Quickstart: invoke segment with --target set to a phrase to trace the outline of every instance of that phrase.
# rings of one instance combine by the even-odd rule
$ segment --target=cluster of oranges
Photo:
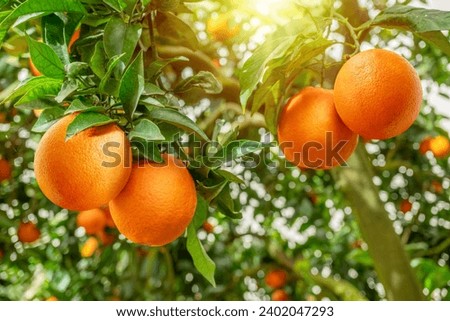
[[[286,286],[288,276],[286,271],[282,269],[274,269],[269,271],[265,277],[265,282],[267,286],[273,289],[271,296],[273,301],[285,301],[289,300],[289,296],[286,291],[282,288]]]
[[[91,256],[98,247],[98,238],[104,244],[108,242],[109,237],[105,232],[105,227],[115,227],[132,242],[153,246],[166,245],[181,236],[192,219],[196,208],[197,199],[194,181],[184,164],[173,156],[168,154],[163,155],[163,164],[148,161],[132,162],[132,154],[130,144],[124,132],[114,123],[87,129],[67,139],[67,128],[78,114],[72,114],[64,117],[52,126],[42,137],[35,154],[34,168],[36,179],[43,193],[56,205],[71,210],[80,211],[77,218],[78,225],[84,227],[88,235],[92,235],[81,250],[83,256]]]
[[[422,92],[420,80],[416,72],[407,60],[393,52],[382,49],[372,49],[355,55],[344,64],[336,78],[334,90],[307,87],[291,98],[281,113],[278,125],[278,138],[286,159],[301,168],[329,169],[345,162],[351,155],[356,147],[358,135],[366,139],[388,139],[403,133],[412,125],[419,113],[422,100]]]

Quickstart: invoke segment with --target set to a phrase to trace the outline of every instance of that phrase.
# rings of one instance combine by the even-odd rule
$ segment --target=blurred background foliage
[[[60,300],[269,300],[274,291],[265,278],[273,269],[283,269],[288,277],[282,288],[291,300],[386,300],[386,293],[374,270],[374,266],[351,210],[332,172],[301,170],[286,166],[278,148],[274,147],[245,160],[255,166],[247,168],[241,164],[230,164],[232,170],[244,180],[245,185],[231,184],[231,193],[243,216],[242,220],[234,221],[211,208],[205,224],[198,231],[198,235],[216,266],[216,288],[212,287],[195,269],[182,238],[165,247],[151,248],[130,243],[113,228],[106,228],[109,240],[99,237],[99,247],[84,257],[79,253],[90,236],[76,224],[76,214],[53,206],[40,191],[33,176],[33,156],[40,136],[30,131],[37,117],[29,110],[16,109],[9,105],[0,105],[0,157],[11,165],[12,175],[0,182],[0,300],[44,300],[54,297]],[[406,133],[390,140],[364,142],[375,172],[373,181],[396,232],[403,242],[427,300],[449,300],[450,195],[449,158],[435,158],[431,152],[420,153],[420,144],[427,137],[440,135],[449,138],[449,119],[435,111],[436,96],[448,97],[450,83],[449,56],[408,33],[374,28],[365,37],[361,48],[389,47],[404,55],[419,71],[425,90],[424,106],[417,121]],[[159,55],[163,58],[184,55],[192,60],[187,63],[172,64],[164,72],[167,81],[173,82],[194,70],[210,70],[224,83],[222,95],[205,96],[202,91],[179,97],[184,101],[183,111],[210,135],[218,118],[224,119],[222,135],[239,126],[239,137],[264,141],[274,139],[264,127],[264,117],[258,113],[251,116],[240,111],[237,77],[243,63],[274,29],[292,17],[292,3],[275,1],[178,1],[173,9],[194,32],[198,41],[195,53],[187,37],[180,42],[162,21],[157,30]],[[30,77],[27,43],[22,30],[13,30],[8,34],[0,54],[0,87],[2,100],[20,82]],[[407,5],[409,1],[318,1],[296,1],[309,8],[308,13],[315,17],[327,16],[331,5],[355,27],[375,16],[380,10],[398,3]],[[19,223],[29,221],[35,223],[41,234],[36,242],[22,243],[17,236]],[[315,71],[305,70],[298,82],[299,86],[318,83]],[[345,52],[343,46],[335,46],[326,52],[328,61],[340,61]],[[40,33],[38,20],[26,24],[26,32],[38,38]],[[345,29],[337,25],[330,36],[335,39],[346,39]],[[331,88],[338,66],[327,71],[325,85]],[[305,12],[295,11],[299,19]]]

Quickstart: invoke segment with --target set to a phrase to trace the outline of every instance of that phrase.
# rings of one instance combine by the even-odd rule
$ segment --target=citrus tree
[[[0,298],[11,300],[322,300],[449,300],[449,236],[450,224],[449,133],[433,105],[433,96],[448,95],[450,13],[410,6],[407,1],[368,1],[364,7],[357,1],[311,1],[81,0],[0,1],[1,78],[0,153]]]

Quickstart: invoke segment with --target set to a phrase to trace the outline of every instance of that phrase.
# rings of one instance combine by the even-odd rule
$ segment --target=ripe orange
[[[431,182],[432,189],[435,193],[440,194],[443,192],[443,188],[442,184],[438,181],[435,180]]]
[[[400,210],[404,213],[406,213],[412,210],[412,208],[413,204],[408,200],[402,200],[401,204],[400,205]]]
[[[207,221],[205,221],[202,226],[204,230],[208,233],[213,233],[214,231],[214,225],[213,225]]]
[[[441,136],[437,136],[430,140],[429,144],[429,148],[432,152],[436,158],[443,158],[447,157],[450,153],[450,142],[447,137]]]
[[[116,124],[110,124],[98,127],[93,127],[79,133],[66,141],[66,129],[76,115],[70,115],[61,119],[46,132],[42,138],[36,151],[34,164],[36,179],[44,194],[54,203],[64,208],[80,211],[93,209],[105,204],[118,195],[125,185],[131,172],[131,166],[132,156],[129,142],[124,133]]]
[[[115,228],[116,226],[113,219],[112,218],[110,211],[108,206],[101,207],[104,211],[106,215],[106,226],[110,228]]]
[[[80,252],[81,256],[86,258],[92,256],[98,248],[99,244],[98,240],[94,237],[89,237],[86,241],[82,246]]]
[[[239,25],[233,22],[233,17],[232,13],[224,13],[215,18],[210,18],[207,22],[206,27],[206,31],[214,40],[223,42],[228,40],[234,37],[238,34],[240,30]]]
[[[36,241],[40,236],[40,232],[36,225],[31,222],[23,223],[22,221],[19,226],[17,234],[20,241],[24,243],[31,243]]]
[[[0,123],[7,123],[7,114],[4,112],[0,112]]]
[[[109,233],[104,230],[102,230],[96,233],[97,236],[100,240],[103,246],[108,246],[114,243],[116,239],[115,235]]]
[[[381,49],[373,49],[359,53],[346,62],[338,73],[334,87],[336,109],[345,124],[354,132],[367,139],[387,139],[398,135],[404,132],[413,124],[419,113],[422,100],[422,92],[420,80],[417,73],[408,61],[396,53]]]
[[[85,228],[86,234],[92,235],[104,230],[106,223],[106,219],[107,219],[105,211],[99,208],[95,209],[89,210],[79,212],[77,218],[77,226]]]
[[[169,243],[181,236],[192,219],[196,208],[197,199],[194,181],[189,172],[182,162],[171,155],[163,154],[164,163],[144,162],[133,164],[133,169],[128,183],[119,195],[109,203],[110,212],[119,231],[133,242],[153,246],[161,246]]]
[[[36,67],[30,57],[29,60],[29,68],[32,75],[37,77],[42,75],[42,74]]]
[[[287,281],[287,274],[285,270],[280,269],[276,269],[268,272],[265,278],[265,282],[269,287],[274,288],[280,288],[285,286]]]
[[[0,158],[0,182],[11,179],[12,169],[10,164],[6,159]]]
[[[282,112],[278,124],[278,139],[282,150],[288,161],[301,168],[329,169],[342,163],[350,157],[357,145],[357,135],[350,131],[344,124],[338,115],[335,109],[333,97],[333,91],[319,88],[307,87],[291,98]]]
[[[285,301],[289,300],[289,297],[285,290],[279,289],[278,289],[273,292],[271,298],[272,296],[272,301]]]
[[[432,139],[432,137],[425,137],[421,142],[419,148],[419,150],[420,154],[425,155],[430,149],[430,142]]]
[[[51,296],[47,298],[46,301],[59,301],[57,297],[55,296]]]
[[[68,52],[71,53],[71,50],[74,43],[79,39],[80,35],[80,28],[77,28],[74,32],[69,42],[68,47]]]

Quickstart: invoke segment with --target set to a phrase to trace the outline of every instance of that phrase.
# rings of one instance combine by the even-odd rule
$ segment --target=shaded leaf
[[[189,48],[196,51],[199,46],[198,40],[195,32],[191,29],[192,28],[177,16],[172,13],[168,12],[158,12],[155,21],[156,27],[160,36],[164,38],[171,38],[176,40],[177,45],[183,46]]]
[[[92,112],[83,112],[76,116],[72,122],[68,126],[66,134],[66,140],[70,139],[73,136],[81,132],[82,131],[92,127],[100,126],[115,122],[116,121],[103,114]]]
[[[208,204],[204,198],[198,193],[197,194],[197,203],[196,210],[194,216],[194,217],[191,223],[194,227],[196,230],[200,227],[201,227],[203,223],[206,219],[208,212]]]
[[[214,277],[215,269],[215,264],[207,254],[197,236],[197,233],[194,225],[191,223],[187,229],[187,249],[193,259],[194,265],[199,272],[215,287],[216,285]]]
[[[197,87],[203,89],[205,93],[212,94],[217,94],[221,93],[223,89],[222,85],[215,77],[211,72],[204,71],[200,71],[200,72],[193,76],[187,78],[183,80],[175,87],[174,92],[181,93],[188,91],[193,88]]]
[[[48,108],[44,109],[40,116],[34,125],[32,129],[32,131],[36,132],[41,133],[46,131],[64,115],[64,109],[60,107],[54,107],[52,108]]]
[[[66,111],[65,112],[66,116],[67,114],[71,114],[77,112],[96,111],[102,111],[103,109],[103,107],[99,106],[93,106],[84,104],[80,99],[75,99],[70,105]]]
[[[132,140],[135,138],[139,138],[144,140],[147,141],[161,141],[165,140],[165,138],[161,133],[157,125],[151,121],[147,119],[141,119],[137,124],[130,132],[129,135],[129,139]]]
[[[104,46],[106,54],[110,58],[121,55],[121,60],[126,66],[131,58],[134,52],[140,36],[142,28],[140,24],[127,24],[121,19],[117,17],[113,17],[107,24],[104,31]]]
[[[144,89],[144,74],[143,59],[143,55],[142,50],[135,59],[126,70],[120,83],[119,96],[122,102],[125,113],[128,120],[131,120],[138,104],[141,95]]]

